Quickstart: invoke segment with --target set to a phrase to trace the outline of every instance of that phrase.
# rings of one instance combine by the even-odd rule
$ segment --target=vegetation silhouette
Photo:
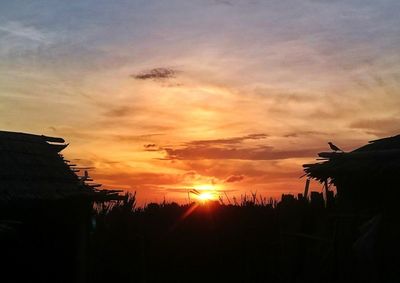
[[[225,205],[215,201],[204,204],[193,203],[186,205],[179,205],[175,203],[148,204],[145,208],[136,208],[133,195],[128,196],[129,201],[98,207],[96,211],[96,219],[97,227],[93,234],[91,253],[92,278],[94,282],[118,281],[123,282],[135,281],[142,282],[263,282],[267,280],[273,282],[319,282],[333,276],[333,243],[331,238],[333,226],[329,216],[329,210],[325,207],[321,193],[315,193],[310,202],[303,198],[296,198],[291,195],[283,195],[281,202],[262,203],[253,198],[245,199],[239,205]]]

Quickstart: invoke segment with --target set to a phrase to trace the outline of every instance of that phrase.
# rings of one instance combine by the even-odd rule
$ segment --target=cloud
[[[326,133],[317,131],[298,131],[294,132],[289,132],[285,134],[282,135],[283,137],[288,138],[297,138],[301,136],[303,137],[312,136],[322,136],[326,135]]]
[[[127,185],[170,185],[179,184],[183,179],[182,175],[176,174],[153,173],[145,172],[126,173],[118,172],[95,172],[93,175],[96,180],[113,185],[117,184],[120,185],[122,184]]]
[[[386,136],[398,134],[400,133],[400,118],[392,117],[393,118],[373,119],[362,119],[355,121],[350,124],[350,128],[357,129],[365,130],[369,134],[377,136]]]
[[[145,151],[150,152],[158,152],[164,150],[162,149],[155,144],[153,143],[151,144],[146,144],[142,146],[145,148]]]
[[[151,134],[135,135],[124,134],[114,135],[109,135],[110,139],[123,142],[145,141],[148,141],[155,137],[164,135],[165,134],[157,133],[149,133]],[[151,146],[147,147],[145,145],[145,148],[149,148]]]
[[[251,134],[244,136],[221,139],[199,140],[191,141],[184,143],[180,146],[162,146],[158,147],[158,151],[164,151],[166,155],[162,158],[158,158],[161,160],[235,160],[274,160],[285,159],[314,156],[315,154],[321,148],[305,148],[285,150],[275,150],[274,147],[262,144],[248,145],[245,141],[256,141],[267,138],[269,136],[265,134],[260,133],[256,134]]]
[[[144,71],[138,74],[132,75],[130,76],[138,80],[164,80],[168,79],[173,78],[176,76],[177,72],[176,70],[169,68],[165,68],[161,67],[159,68],[155,68],[150,70]]]
[[[225,0],[214,0],[215,4],[217,4],[229,6],[234,6],[234,5],[231,1]]]
[[[110,185],[121,186],[140,186],[144,185],[161,186],[172,186],[179,185],[179,187],[189,187],[194,184],[203,183],[218,183],[220,179],[213,177],[199,175],[197,172],[191,171],[183,171],[179,173],[157,173],[141,171],[135,172],[129,172],[103,171],[99,170],[94,172],[93,173],[93,178],[98,182]]]
[[[147,144],[143,146],[147,149],[150,148],[152,148],[156,147],[156,144]]]
[[[165,160],[190,160],[213,159],[226,159],[249,160],[274,160],[307,157],[314,156],[316,152],[320,151],[321,149],[312,148],[280,151],[274,150],[273,147],[268,146],[264,146],[245,148],[221,148],[209,146],[192,146],[188,147],[174,149],[172,148],[164,148],[166,155]]]
[[[129,115],[134,109],[131,108],[133,107],[125,106],[120,106],[109,110],[104,113],[104,116],[114,118],[123,117]]]
[[[45,43],[50,43],[50,41],[47,35],[34,27],[25,25],[19,22],[14,21],[10,21],[2,25],[0,25],[0,31],[6,32],[14,36],[15,36],[27,39],[34,41]]]
[[[192,141],[185,144],[188,146],[200,146],[221,145],[226,145],[239,144],[247,140],[255,140],[264,139],[268,137],[268,135],[261,133],[259,134],[250,134],[245,136],[229,138],[227,139],[220,139],[204,140],[200,140]]]
[[[232,175],[228,177],[224,182],[229,183],[239,182],[243,180],[244,178],[244,176],[242,175]]]

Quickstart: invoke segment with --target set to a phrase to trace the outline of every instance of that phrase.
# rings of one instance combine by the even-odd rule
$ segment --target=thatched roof
[[[88,197],[91,199],[103,199],[109,197],[114,193],[106,191],[97,191],[84,182],[73,172],[68,164],[59,153],[61,151],[68,146],[62,138],[51,137],[22,133],[0,131],[0,201],[4,201],[26,199],[61,199],[69,197]]]
[[[312,164],[303,164],[304,170],[307,176],[322,182],[329,178],[334,182],[340,178],[353,178],[384,179],[397,177],[400,172],[400,135],[371,141],[367,144],[350,152],[322,152],[317,155],[325,161]]]

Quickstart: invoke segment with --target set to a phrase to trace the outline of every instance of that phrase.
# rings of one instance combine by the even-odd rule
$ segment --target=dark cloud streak
[[[316,152],[321,151],[321,148],[300,149],[281,151],[276,151],[271,147],[267,146],[247,148],[222,148],[204,146],[200,147],[187,147],[175,149],[171,148],[164,148],[166,155],[165,160],[190,160],[213,159],[222,159],[253,160],[277,160],[294,158],[309,157],[314,156]]]
[[[176,76],[177,72],[176,70],[170,68],[166,68],[163,67],[159,68],[155,68],[150,70],[144,71],[138,74],[137,74],[132,75],[130,76],[138,80],[163,80],[173,78]]]
[[[163,151],[167,154],[162,158],[158,158],[161,160],[240,160],[275,160],[314,156],[319,149],[312,148],[306,149],[297,149],[281,151],[276,151],[273,147],[266,145],[258,145],[246,146],[245,142],[249,140],[260,140],[269,137],[265,134],[260,133],[256,134],[251,134],[244,136],[221,139],[205,140],[198,140],[186,142],[179,147],[167,146],[160,146],[157,151]],[[155,147],[151,150],[154,151]]]
[[[231,175],[233,176],[229,176],[224,182],[226,183],[230,183],[239,182],[243,180],[244,178],[244,176],[242,175]]]

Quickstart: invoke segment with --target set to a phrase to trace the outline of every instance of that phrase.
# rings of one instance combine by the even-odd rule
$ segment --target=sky
[[[331,141],[345,150],[351,150],[371,140],[400,133],[400,2],[396,0],[300,0],[296,1],[278,0],[118,0],[112,1],[96,0],[63,1],[47,0],[25,1],[0,1],[0,129],[62,137],[71,145],[63,152],[66,158],[79,165],[93,167],[89,174],[105,187],[137,192],[140,203],[165,200],[185,202],[188,189],[210,186],[231,196],[254,192],[267,197],[277,197],[281,194],[301,192],[305,184],[301,164],[314,162],[317,152],[330,150],[326,142]],[[314,183],[311,188],[321,191],[321,185]]]

